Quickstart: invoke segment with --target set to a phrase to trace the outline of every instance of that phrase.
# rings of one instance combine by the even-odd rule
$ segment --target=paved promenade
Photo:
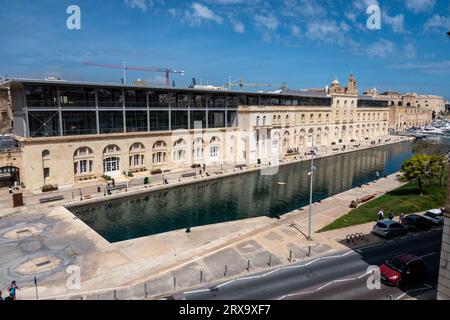
[[[145,297],[153,298],[169,294],[173,291],[197,286],[201,283],[218,281],[257,271],[266,270],[306,258],[357,246],[373,243],[381,240],[369,234],[366,240],[347,244],[346,235],[353,233],[370,233],[371,224],[314,235],[312,241],[306,240],[308,208],[301,208],[283,216],[279,220],[262,217],[193,228],[191,234],[181,230],[110,244],[58,203],[44,205],[36,204],[19,209],[3,208],[0,220],[0,290],[14,279],[22,289],[18,294],[19,299],[35,299],[34,276],[38,279],[39,298],[44,299],[56,298],[61,299],[141,299]],[[318,230],[350,210],[349,205],[352,200],[373,194],[381,195],[400,186],[395,174],[386,178],[331,197],[313,205],[313,231]],[[80,288],[70,285],[73,278],[66,272],[69,266],[80,267]]]

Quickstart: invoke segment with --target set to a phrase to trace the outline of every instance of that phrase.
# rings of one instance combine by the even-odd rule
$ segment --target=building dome
[[[340,84],[338,80],[337,79],[336,77],[335,80],[333,80],[332,84],[335,85],[339,85]]]

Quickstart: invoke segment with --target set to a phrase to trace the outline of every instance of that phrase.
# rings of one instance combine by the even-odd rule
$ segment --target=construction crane
[[[286,88],[286,83],[284,83],[280,85],[275,85],[263,83],[248,83],[243,81],[245,80],[241,79],[238,83],[232,83],[230,78],[230,80],[228,83],[224,84],[224,87],[240,87],[240,90],[243,91],[243,88],[246,87],[264,87],[281,86],[282,90]]]
[[[134,66],[134,67],[126,65],[125,60],[122,65],[102,64],[95,63],[89,62],[84,62],[84,64],[94,66],[101,67],[118,69],[122,69],[123,71],[123,81],[125,85],[127,82],[127,70],[131,70],[149,72],[158,72],[165,73],[166,85],[170,87],[170,74],[180,74],[184,77],[184,71],[182,70],[176,70],[167,68],[149,67],[138,67]]]

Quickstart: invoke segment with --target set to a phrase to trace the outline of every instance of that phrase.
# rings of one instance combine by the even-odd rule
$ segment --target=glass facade
[[[146,131],[148,130],[147,125],[147,112],[145,111],[126,111],[126,131],[129,132],[135,132]]]
[[[57,107],[57,86],[47,86],[31,85],[29,86],[25,86],[24,91],[25,89],[25,95],[28,107]]]
[[[29,133],[30,137],[38,137],[59,136],[59,119],[58,112],[49,111],[51,112],[28,112],[29,129]]]
[[[209,111],[208,114],[208,128],[221,128],[225,127],[225,112],[223,111]]]
[[[188,112],[186,111],[172,111],[171,114],[171,128],[172,130],[181,129],[189,129],[188,124],[189,126],[188,119]]]
[[[95,108],[95,89],[91,88],[75,87],[60,87],[60,102],[62,107],[90,107]]]
[[[155,91],[150,91],[149,94],[149,107],[152,108],[168,108],[169,104],[169,100],[168,93],[159,92]]]
[[[145,90],[125,90],[125,101],[126,107],[133,108],[146,108],[147,106],[147,94]]]
[[[201,128],[206,128],[206,112],[204,111],[191,111],[190,118],[191,123],[190,128],[192,129],[196,129],[195,124],[195,122],[201,122]],[[197,129],[199,129],[198,127]]]
[[[62,111],[63,131],[63,135],[74,135],[95,134],[97,133],[96,124],[96,113],[93,111]]]
[[[358,99],[358,107],[388,107],[389,103],[388,101],[381,100],[363,99]]]
[[[238,125],[238,120],[237,111],[227,111],[227,127],[237,127]]]
[[[150,111],[150,131],[160,131],[169,130],[169,112],[167,111]]]
[[[123,115],[122,111],[100,111],[99,114],[99,119],[100,133],[119,133],[124,131],[123,122]]]
[[[98,88],[97,91],[98,106],[100,107],[113,108],[122,108],[123,104],[122,89]]]

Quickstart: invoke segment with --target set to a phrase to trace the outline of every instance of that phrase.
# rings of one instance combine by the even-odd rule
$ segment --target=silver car
[[[424,217],[435,225],[443,225],[444,223],[444,217],[443,213],[444,213],[442,209],[431,209],[433,210],[428,210],[424,215]]]
[[[372,232],[377,235],[386,238],[391,238],[397,236],[406,234],[408,230],[407,229],[406,227],[398,222],[391,220],[385,220],[377,222],[374,226]]]

